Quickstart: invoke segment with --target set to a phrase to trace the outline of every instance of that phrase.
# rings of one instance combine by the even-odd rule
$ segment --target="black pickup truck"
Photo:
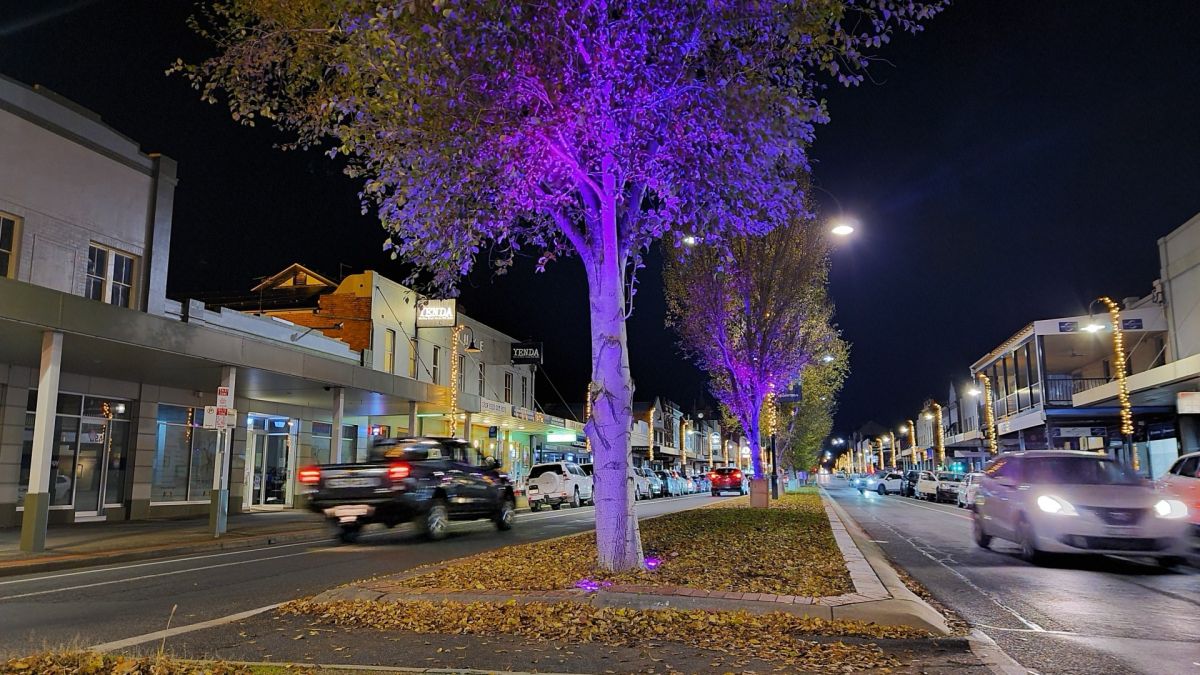
[[[355,540],[364,526],[371,523],[381,523],[390,528],[405,522],[417,522],[427,537],[436,540],[445,538],[450,520],[491,519],[499,530],[511,530],[515,509],[513,486],[493,458],[481,459],[474,448],[460,439],[421,437],[385,439],[373,443],[367,462],[303,467],[297,474],[311,510],[323,514],[339,528],[339,538],[347,543]]]

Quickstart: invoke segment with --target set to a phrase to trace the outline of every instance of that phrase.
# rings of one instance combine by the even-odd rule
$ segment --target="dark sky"
[[[912,414],[931,394],[942,398],[951,379],[966,379],[969,364],[1033,319],[1082,313],[1093,296],[1145,295],[1157,273],[1156,240],[1200,210],[1200,3],[1191,0],[1142,2],[1006,2],[958,2],[915,38],[900,37],[873,71],[874,84],[829,92],[832,123],[818,130],[815,177],[863,227],[835,254],[832,288],[843,333],[853,343],[852,368],[837,421],[843,433],[871,418],[890,425]],[[374,219],[360,215],[355,185],[319,153],[283,153],[272,147],[281,137],[267,128],[248,129],[232,122],[222,106],[202,104],[183,79],[163,75],[176,56],[195,61],[209,49],[185,25],[191,2],[136,0],[43,0],[0,8],[0,73],[30,84],[42,84],[94,111],[148,151],[162,152],[180,161],[169,287],[175,297],[199,290],[241,290],[296,260],[336,277],[343,262],[351,269],[396,270],[381,252],[382,232]],[[566,261],[537,276],[528,265],[500,279],[479,271],[463,285],[463,310],[516,336],[547,341],[546,371],[569,400],[579,400],[588,372],[587,314],[578,262]],[[629,326],[632,363],[641,398],[660,392],[686,405],[704,397],[704,378],[676,354],[673,336],[663,328],[663,299],[656,259],[642,275],[638,306]],[[826,213],[835,215],[839,206],[824,193],[817,193]],[[549,402],[553,393],[543,386],[539,398]]]

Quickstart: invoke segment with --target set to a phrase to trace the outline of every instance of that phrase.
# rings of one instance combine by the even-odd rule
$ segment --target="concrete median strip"
[[[830,620],[854,620],[922,629],[938,635],[947,635],[951,632],[941,614],[907,589],[878,547],[832,500],[822,494],[827,517],[854,586],[854,592],[836,596],[815,597],[774,594],[713,591],[677,586],[613,585],[590,591],[576,589],[544,591],[466,591],[448,588],[409,588],[398,583],[408,576],[430,572],[434,567],[423,568],[385,580],[370,580],[329,590],[315,597],[314,602],[357,601],[397,602],[432,601],[472,602],[479,601],[532,603],[579,602],[599,607],[624,607],[643,610],[664,609],[731,611],[758,613],[781,612]]]

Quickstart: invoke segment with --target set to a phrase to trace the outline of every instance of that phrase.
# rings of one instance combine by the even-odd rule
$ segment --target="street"
[[[338,546],[330,539],[234,551],[0,579],[0,654],[18,654],[33,650],[68,646],[83,647],[122,640],[168,628],[205,622],[307,596],[350,581],[477,553],[492,548],[589,530],[594,527],[594,506],[533,514],[521,513],[512,532],[497,532],[490,522],[473,521],[453,524],[449,538],[440,542],[427,542],[408,526],[369,532],[354,546]],[[638,502],[639,517],[648,517],[704,506],[714,500],[706,494]]]
[[[828,486],[828,494],[844,507],[897,565],[923,584],[940,601],[996,641],[1004,651],[1023,666],[1041,673],[1200,673],[1200,573],[1189,566],[1170,572],[1133,560],[1097,557],[1064,558],[1040,568],[1018,559],[1016,545],[996,539],[990,551],[977,547],[971,537],[971,513],[952,504],[936,504],[893,495],[861,494],[843,485]]]

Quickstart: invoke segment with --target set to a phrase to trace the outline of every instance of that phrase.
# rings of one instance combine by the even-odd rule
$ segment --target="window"
[[[432,360],[431,377],[434,384],[440,384],[440,354],[441,348],[435,345],[432,349]]]
[[[485,366],[482,362],[478,364],[477,380],[478,390],[478,395],[482,397],[485,393]]]
[[[156,447],[153,462],[150,498],[152,502],[208,501],[212,483],[217,446],[217,430],[203,428],[203,409],[159,404],[158,409]]]
[[[513,386],[514,376],[512,372],[506,371],[504,374],[504,402],[511,404],[513,396]]]
[[[85,284],[85,297],[121,307],[131,307],[134,275],[134,257],[96,244],[89,245],[87,272]]]
[[[390,374],[394,374],[396,339],[396,331],[389,329],[385,329],[384,338],[384,360],[383,367],[384,371]]]
[[[0,278],[14,278],[16,274],[16,254],[18,221],[15,217],[0,213]]]
[[[414,338],[410,338],[409,343],[409,377],[416,380],[417,378],[418,341]]]
[[[105,505],[119,505],[124,497],[127,462],[129,451],[129,422],[132,410],[127,401],[60,392],[58,397],[48,486],[51,506],[75,506],[75,510],[85,512],[100,511]],[[23,501],[27,488],[32,461],[33,429],[36,407],[36,390],[29,390],[17,498]]]
[[[521,381],[521,407],[529,407],[527,395],[528,391],[528,376],[522,376]]]
[[[458,376],[457,387],[460,392],[465,391],[465,355],[459,354],[457,358],[458,362]]]

